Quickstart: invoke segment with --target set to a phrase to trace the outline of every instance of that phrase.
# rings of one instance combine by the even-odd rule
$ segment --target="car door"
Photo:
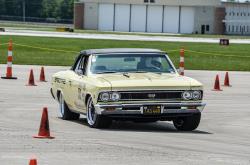
[[[77,111],[84,112],[85,112],[85,104],[86,86],[86,70],[88,62],[88,56],[82,56],[82,57],[78,62],[73,71],[73,73],[69,81],[69,83],[71,95],[73,102],[73,109]]]

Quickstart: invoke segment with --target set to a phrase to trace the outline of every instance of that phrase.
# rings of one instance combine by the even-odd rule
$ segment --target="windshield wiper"
[[[161,72],[156,72],[142,71],[133,71],[129,73],[149,73],[162,74]]]
[[[104,71],[102,72],[98,72],[95,74],[99,74],[112,73],[118,73],[115,71]]]

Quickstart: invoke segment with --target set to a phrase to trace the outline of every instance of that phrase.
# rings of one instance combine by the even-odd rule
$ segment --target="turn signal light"
[[[197,109],[197,107],[195,106],[188,106],[188,109]]]

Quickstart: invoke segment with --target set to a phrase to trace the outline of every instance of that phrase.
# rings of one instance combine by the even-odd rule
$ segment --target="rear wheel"
[[[178,118],[173,121],[173,123],[176,129],[182,131],[192,131],[196,129],[199,125],[201,117],[201,115],[199,112],[198,114],[194,114],[193,116]]]
[[[64,100],[62,93],[60,93],[59,102],[59,111],[60,115],[63,120],[78,120],[80,116],[80,114],[72,112],[68,107],[65,101]]]
[[[112,120],[104,116],[100,115],[97,114],[94,106],[93,101],[91,97],[90,96],[87,102],[87,121],[89,126],[93,128],[106,128],[110,126],[112,124]]]

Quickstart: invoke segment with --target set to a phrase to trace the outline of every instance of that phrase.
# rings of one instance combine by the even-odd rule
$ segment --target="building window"
[[[144,3],[155,3],[155,0],[144,0]]]
[[[206,25],[206,31],[209,31],[210,30],[210,26],[208,25]]]

